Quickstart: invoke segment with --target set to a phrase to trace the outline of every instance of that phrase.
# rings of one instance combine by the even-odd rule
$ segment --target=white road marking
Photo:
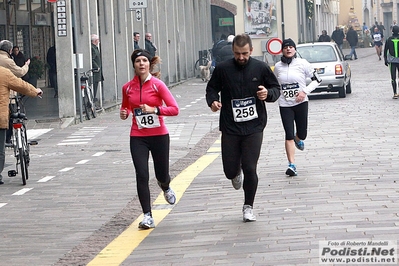
[[[0,203],[0,208],[4,207],[4,206],[8,204],[6,203]]]
[[[91,139],[91,138],[88,138],[84,139],[70,139],[62,140],[66,142],[70,142],[77,141],[75,142],[90,141]]]
[[[37,138],[42,135],[52,130],[52,128],[50,129],[29,129],[27,130],[27,134],[28,140],[34,139]]]
[[[78,145],[89,144],[87,143],[93,139],[97,134],[102,132],[103,130],[107,128],[108,127],[84,127],[73,133],[65,139],[56,145]]]
[[[94,135],[92,135],[90,136],[86,134],[78,134],[80,135],[72,136],[68,136],[67,139],[72,139],[81,138],[83,136],[87,138],[91,138],[96,136]]]
[[[67,142],[65,143],[59,143],[56,145],[65,145],[63,146],[70,145],[75,145],[86,144],[89,142]]]
[[[50,180],[56,176],[47,176],[37,181],[38,182],[46,182]]]
[[[66,172],[71,170],[75,168],[73,167],[68,167],[64,168],[58,171],[61,172]]]
[[[19,195],[17,196],[22,195],[33,189],[34,188],[26,188],[22,189],[12,194],[13,195]]]
[[[93,155],[91,156],[100,156],[106,153],[104,152],[98,152]]]
[[[77,164],[84,164],[90,161],[91,160],[82,160],[76,163]]]

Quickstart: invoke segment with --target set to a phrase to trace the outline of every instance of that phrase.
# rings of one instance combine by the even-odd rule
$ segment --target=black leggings
[[[397,89],[396,76],[396,72],[399,71],[399,64],[397,63],[390,63],[389,67],[391,75],[391,84],[393,89],[393,93],[396,94],[397,94]]]
[[[235,178],[242,169],[244,177],[243,187],[245,200],[244,204],[253,206],[254,199],[256,194],[258,184],[257,165],[261,149],[263,138],[263,131],[249,135],[242,136],[236,135],[230,135],[222,132],[221,144],[222,148],[222,159],[225,176],[229,179]]]
[[[280,114],[285,132],[285,140],[293,140],[295,135],[294,120],[295,122],[296,130],[298,138],[302,140],[305,140],[307,136],[308,118],[308,100],[302,103],[295,106],[289,107],[280,107]]]
[[[148,163],[150,150],[153,160],[156,179],[160,182],[164,191],[168,189],[170,181],[169,168],[169,151],[170,141],[169,134],[168,135],[141,137],[130,137],[130,150],[136,173],[137,190],[140,203],[142,207],[143,213],[151,212],[151,203],[149,185],[149,168]]]

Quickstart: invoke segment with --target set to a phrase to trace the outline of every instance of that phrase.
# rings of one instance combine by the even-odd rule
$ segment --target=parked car
[[[345,98],[347,94],[351,94],[351,71],[350,66],[347,60],[351,60],[349,56],[344,56],[342,52],[336,44],[331,42],[322,42],[318,43],[312,43],[298,44],[296,49],[299,57],[304,58],[310,63],[322,80],[321,84],[312,93],[327,92],[338,92],[340,98]],[[306,84],[309,84],[312,80],[308,79]]]

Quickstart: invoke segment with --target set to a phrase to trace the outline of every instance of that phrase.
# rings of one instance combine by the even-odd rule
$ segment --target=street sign
[[[136,9],[147,8],[147,0],[133,1],[135,0],[129,0],[129,9]]]
[[[282,40],[278,38],[271,38],[266,44],[266,48],[269,54],[273,55],[277,55],[281,53],[282,49],[281,47],[282,43]]]
[[[139,9],[135,11],[136,19],[137,22],[142,21],[142,11]]]

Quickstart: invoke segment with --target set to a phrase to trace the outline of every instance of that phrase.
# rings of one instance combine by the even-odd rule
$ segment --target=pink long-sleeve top
[[[176,116],[180,112],[176,101],[165,83],[150,74],[141,86],[139,76],[136,76],[130,81],[123,85],[122,90],[122,103],[121,110],[126,109],[128,114],[132,113],[132,124],[130,134],[130,136],[155,136],[168,134],[168,130],[164,122],[163,116]],[[151,114],[150,117],[141,116],[140,105],[145,104],[152,107],[159,107],[159,115]],[[140,121],[141,125],[137,122]]]

